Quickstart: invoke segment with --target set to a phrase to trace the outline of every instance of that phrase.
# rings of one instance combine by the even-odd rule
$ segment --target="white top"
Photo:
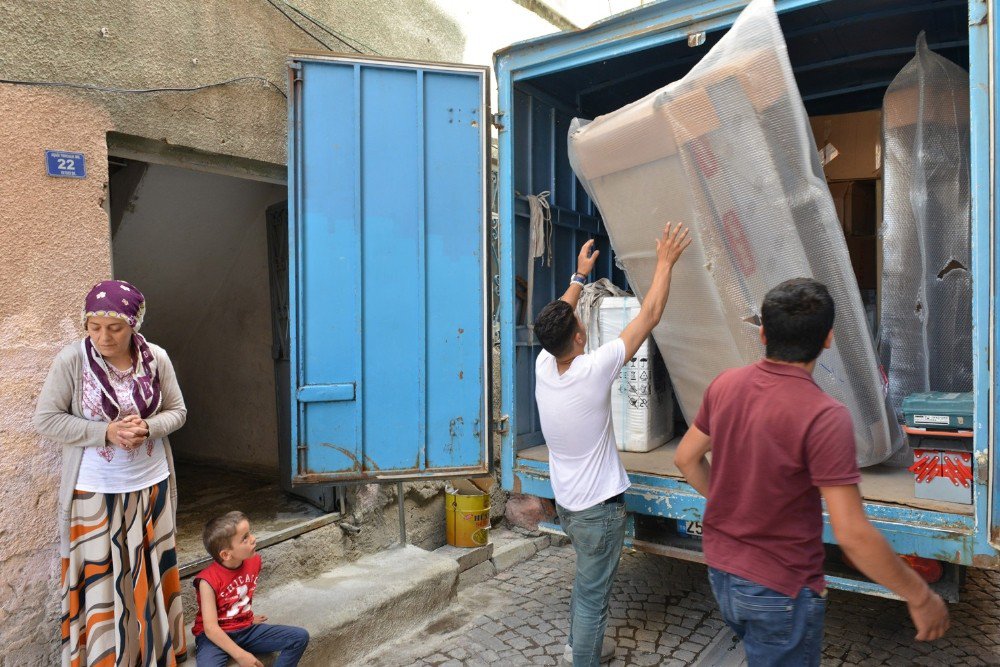
[[[621,338],[616,338],[590,353],[578,356],[561,376],[558,371],[556,359],[544,350],[537,356],[535,394],[542,430],[549,452],[550,477],[556,501],[567,510],[578,511],[591,507],[626,490],[630,483],[618,452],[611,418],[610,387],[618,377],[625,360],[625,345]]]
[[[166,479],[170,472],[165,449],[160,438],[146,441],[135,450],[129,451],[107,444],[100,447],[89,446],[84,449],[75,489],[88,492],[107,493],[127,493],[145,489]],[[119,372],[109,365],[108,374],[111,385],[115,392],[123,416],[138,414],[132,394],[134,380],[130,372]],[[93,374],[84,372],[82,387],[82,406],[85,417],[98,420],[102,414],[100,406],[101,390]]]
[[[162,440],[148,441],[130,453],[120,448],[85,447],[75,489],[82,491],[102,493],[127,493],[142,490],[161,482],[169,476],[169,469]],[[104,457],[111,453],[110,461]]]

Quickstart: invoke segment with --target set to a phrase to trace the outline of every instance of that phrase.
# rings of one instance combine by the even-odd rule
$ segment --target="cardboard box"
[[[877,281],[876,242],[876,236],[848,236],[846,239],[852,265],[860,289],[875,289]]]
[[[876,203],[876,180],[864,180],[860,181],[840,181],[828,183],[834,201],[838,216],[846,236],[872,236],[876,234],[876,222],[877,218]]]
[[[833,151],[827,149],[825,153],[830,160],[823,166],[827,180],[848,180],[871,179],[880,175],[882,166],[881,145],[881,110],[872,110],[863,112],[811,117],[810,122],[818,151],[822,151],[829,145],[835,149],[836,156],[832,157]]]

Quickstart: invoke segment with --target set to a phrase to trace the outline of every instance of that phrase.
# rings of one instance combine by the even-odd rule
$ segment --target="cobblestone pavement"
[[[375,666],[424,665],[455,667],[462,665],[557,665],[561,657],[566,638],[574,557],[571,545],[548,547],[532,559],[500,573],[492,580],[461,590],[450,607],[421,631],[387,646],[363,662]],[[952,628],[946,637],[932,644],[917,643],[905,607],[901,602],[832,590],[827,616],[823,665],[1000,665],[1000,572],[970,571],[959,603],[951,606]],[[624,555],[611,604],[609,631],[616,637],[617,647],[613,665],[689,665],[724,628],[707,582],[705,566],[641,553]]]

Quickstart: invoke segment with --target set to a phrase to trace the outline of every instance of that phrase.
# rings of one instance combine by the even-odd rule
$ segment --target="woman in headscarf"
[[[34,418],[35,429],[44,437],[63,446],[61,488],[59,494],[62,616],[62,665],[98,666],[173,665],[187,657],[175,541],[176,490],[171,450],[166,436],[184,425],[186,410],[170,359],[163,349],[146,341],[138,332],[145,313],[145,299],[139,290],[126,281],[108,280],[95,285],[86,297],[82,320],[87,335],[65,347],[55,359],[39,397]]]

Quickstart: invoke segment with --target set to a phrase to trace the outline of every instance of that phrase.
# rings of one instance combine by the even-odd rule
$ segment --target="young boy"
[[[247,518],[242,512],[233,511],[208,522],[203,531],[204,546],[215,562],[200,572],[194,580],[197,594],[198,608],[193,630],[196,639],[198,667],[227,666],[230,656],[241,667],[264,667],[252,653],[281,652],[274,667],[293,667],[299,663],[309,641],[308,631],[298,627],[266,624],[267,617],[252,613],[252,600],[261,567],[261,558],[255,551],[256,541]]]

